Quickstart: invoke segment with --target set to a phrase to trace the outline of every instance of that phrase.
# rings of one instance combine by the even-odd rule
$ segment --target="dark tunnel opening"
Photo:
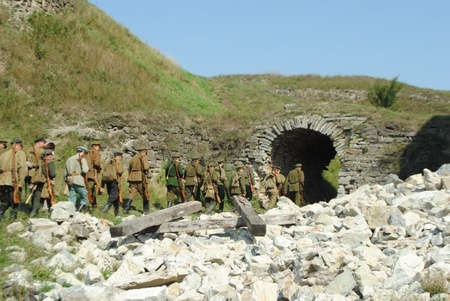
[[[273,165],[279,165],[282,169],[282,174],[286,176],[290,170],[294,168],[295,164],[302,163],[305,176],[304,196],[307,203],[314,203],[322,201],[328,201],[337,196],[337,190],[328,182],[323,178],[322,173],[336,155],[336,151],[331,140],[328,136],[324,135],[319,132],[307,129],[300,128],[285,132],[273,140],[272,159]]]

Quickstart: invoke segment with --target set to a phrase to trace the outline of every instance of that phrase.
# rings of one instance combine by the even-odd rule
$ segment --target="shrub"
[[[400,90],[402,88],[402,84],[398,82],[398,77],[394,77],[388,84],[384,81],[377,81],[374,86],[371,87],[368,93],[368,97],[370,101],[370,103],[378,107],[391,108],[394,106],[396,98],[397,98],[397,94]]]

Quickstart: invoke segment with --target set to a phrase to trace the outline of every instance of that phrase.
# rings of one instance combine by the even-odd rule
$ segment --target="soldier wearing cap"
[[[105,213],[114,205],[114,214],[117,216],[119,212],[119,203],[121,202],[122,184],[122,176],[124,171],[123,162],[122,164],[123,153],[120,151],[115,151],[113,155],[113,159],[109,159],[105,164],[102,176],[102,185],[106,186],[107,192],[109,196],[108,200],[104,207],[102,208],[102,212]]]
[[[243,174],[244,174],[244,166],[241,164],[236,164],[234,173],[231,177],[229,183],[229,191],[231,196],[241,196],[245,197],[246,193],[245,178]]]
[[[192,159],[192,163],[186,168],[185,179],[185,185],[186,197],[183,202],[188,202],[192,195],[196,201],[200,201],[200,188],[202,184],[203,171],[203,167],[201,165],[198,157],[194,156]]]
[[[280,195],[280,190],[284,181],[284,176],[280,174],[281,167],[277,166],[273,166],[271,171],[266,175],[261,184],[261,187],[265,189],[265,193],[268,198],[268,201],[262,201],[263,208],[268,209],[274,208],[277,200]]]
[[[184,201],[183,195],[185,194],[183,182],[182,182],[185,175],[185,171],[181,163],[181,159],[179,154],[175,153],[172,156],[172,161],[165,165],[165,170],[167,192],[166,197],[167,195],[167,207],[171,207],[174,204],[178,204]]]
[[[244,168],[244,173],[246,188],[246,193],[245,197],[250,201],[251,201],[253,197],[253,193],[255,192],[255,184],[254,171],[252,166],[251,165],[250,161],[246,160]]]
[[[42,154],[41,159],[39,166],[35,171],[33,178],[31,180],[33,184],[33,194],[32,209],[30,215],[31,217],[35,217],[45,200],[49,200],[49,209],[52,205],[52,202],[54,202],[53,193],[51,182],[56,176],[56,169],[54,161],[52,160],[53,152],[51,149],[45,149]],[[50,182],[50,187],[48,185]]]
[[[86,175],[88,185],[87,189],[90,196],[92,200],[92,207],[95,208],[97,207],[97,193],[99,194],[103,193],[104,189],[100,186],[98,176],[102,170],[100,149],[101,149],[101,141],[93,141],[91,144],[91,148],[85,156],[87,162],[89,167],[89,171]]]
[[[87,189],[85,183],[84,175],[89,171],[89,167],[85,158],[84,157],[88,150],[85,146],[78,146],[76,149],[76,154],[68,158],[66,162],[65,175],[66,182],[68,186],[69,190],[69,195],[68,200],[74,204],[78,211],[82,211],[88,207],[88,200]]]
[[[218,179],[217,186],[218,191],[218,195],[221,200],[219,204],[219,212],[222,212],[224,209],[225,198],[227,194],[228,185],[228,181],[226,173],[224,166],[224,159],[220,157],[217,161],[217,167],[215,170]]]
[[[304,203],[303,191],[305,178],[304,173],[302,170],[302,164],[297,162],[294,169],[289,172],[284,183],[283,188],[283,192],[286,196],[292,200],[299,206],[303,205]]]
[[[34,140],[34,145],[27,149],[26,154],[28,172],[27,176],[25,180],[27,185],[34,185],[31,181],[37,168],[39,167],[39,165],[46,141],[44,137],[39,137]]]
[[[0,155],[0,201],[1,199],[0,208],[0,219],[3,219],[6,210],[10,207],[12,208],[10,216],[13,220],[17,217],[20,201],[22,187],[25,185],[25,177],[27,173],[26,158],[26,154],[22,149],[23,147],[22,140],[16,138],[11,141],[11,149],[5,152]]]
[[[207,168],[203,176],[203,180],[202,191],[204,196],[205,206],[205,214],[210,214],[215,207],[218,201],[220,204],[222,201],[218,196],[218,189],[217,187],[218,179],[217,175],[215,171],[215,166],[214,162],[208,163]]]
[[[129,194],[128,198],[124,204],[124,213],[128,214],[131,208],[132,201],[134,197],[138,194],[140,194],[143,200],[143,213],[146,214],[149,212],[149,194],[147,182],[147,176],[150,168],[149,163],[149,159],[147,155],[147,147],[141,146],[137,148],[138,153],[133,156],[129,163],[128,172]]]

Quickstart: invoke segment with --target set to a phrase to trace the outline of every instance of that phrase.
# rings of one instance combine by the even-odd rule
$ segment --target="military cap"
[[[180,158],[181,157],[179,153],[177,152],[173,152],[172,154],[172,158]]]
[[[138,146],[136,149],[137,151],[146,150],[147,152],[148,148],[146,146],[142,145]]]
[[[88,149],[84,146],[78,146],[76,149],[77,152],[88,152]]]
[[[96,145],[101,146],[101,142],[97,140],[91,142],[91,146]]]
[[[191,160],[194,161],[195,160],[199,160],[199,156],[197,155],[193,155],[195,156],[192,156]]]
[[[43,154],[42,152],[42,156],[54,155],[53,154],[53,150],[51,149],[44,149]]]
[[[215,163],[213,162],[209,162],[207,166],[210,167],[215,167]]]
[[[251,164],[249,160],[247,160],[246,159],[245,164]]]
[[[236,167],[235,165],[235,170],[238,171],[241,169],[245,168],[244,167],[243,165],[237,165]]]
[[[223,158],[219,158],[217,161],[217,163],[223,163],[224,161],[224,159]]]
[[[276,170],[281,170],[281,167],[279,166],[273,166],[273,169]]]
[[[14,138],[11,142],[11,144],[22,144],[22,140],[17,138]]]
[[[39,137],[35,139],[34,142],[35,143],[40,142],[44,142],[45,144],[46,140],[44,137]]]
[[[114,151],[114,157],[118,156],[122,156],[123,154],[123,152],[121,151]]]
[[[302,167],[302,164],[300,163],[298,163],[294,166],[297,167]]]
[[[7,141],[3,140],[0,140],[0,144],[7,144]]]

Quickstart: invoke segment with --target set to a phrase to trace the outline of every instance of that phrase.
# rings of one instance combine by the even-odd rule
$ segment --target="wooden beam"
[[[234,228],[245,227],[246,225],[242,217],[232,217],[228,218],[219,218],[204,220],[186,220],[178,221],[166,222],[162,224],[158,227],[154,227],[150,232],[155,233],[178,232],[190,232],[199,230],[203,230],[223,228]],[[294,214],[278,214],[276,215],[260,215],[260,216],[266,224],[273,225],[291,225],[296,223],[297,216]]]
[[[244,222],[249,230],[253,236],[266,236],[266,225],[264,221],[254,210],[250,202],[245,198],[241,196],[233,196],[232,200],[235,207],[239,212]]]
[[[202,210],[202,206],[201,202],[195,201],[176,205],[141,217],[124,222],[118,225],[114,226],[110,228],[111,237],[115,237],[131,235],[139,232],[150,227],[159,225],[166,222],[179,218],[183,216],[189,215],[195,212]]]

